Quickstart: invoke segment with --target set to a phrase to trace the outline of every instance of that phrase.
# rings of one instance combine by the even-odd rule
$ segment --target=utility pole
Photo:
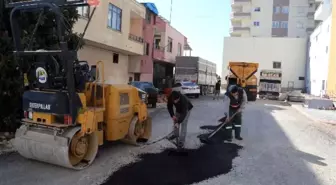
[[[170,17],[169,24],[171,24],[172,16],[172,8],[173,0],[171,0],[170,14]]]

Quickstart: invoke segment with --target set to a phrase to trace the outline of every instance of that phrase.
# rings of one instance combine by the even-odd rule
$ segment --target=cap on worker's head
[[[238,86],[236,85],[231,85],[229,88],[229,92],[234,93],[238,92]]]
[[[176,100],[180,98],[180,93],[177,91],[172,91],[171,95],[173,100]]]

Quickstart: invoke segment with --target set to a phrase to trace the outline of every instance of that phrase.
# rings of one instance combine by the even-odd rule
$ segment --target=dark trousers
[[[235,138],[236,138],[240,137],[242,121],[242,113],[238,113],[233,117],[230,122],[225,125],[227,126],[224,127],[226,135],[225,139],[231,139],[233,138],[232,133],[233,129],[235,133]],[[237,111],[233,109],[230,109],[229,113],[230,119],[234,113]]]

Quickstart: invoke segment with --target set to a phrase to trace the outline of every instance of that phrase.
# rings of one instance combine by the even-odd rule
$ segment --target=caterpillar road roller
[[[100,62],[90,67],[87,62],[78,60],[76,50],[70,51],[65,39],[64,22],[60,6],[80,6],[73,1],[69,2],[62,0],[49,0],[47,1],[29,1],[10,3],[6,6],[12,9],[10,17],[11,26],[15,49],[13,53],[17,60],[26,61],[31,58],[30,69],[27,73],[28,86],[22,97],[22,103],[24,114],[21,127],[16,132],[13,144],[16,150],[24,157],[77,170],[85,169],[93,162],[100,146],[109,141],[122,140],[129,144],[138,145],[148,140],[151,134],[152,123],[145,103],[138,94],[142,94],[136,88],[129,85],[113,85],[104,83],[104,63]],[[50,11],[55,14],[56,31],[59,42],[58,46],[51,49],[38,49],[24,48],[20,36],[21,30],[18,18],[22,11],[28,12],[38,10],[43,12],[39,15]],[[37,20],[37,28],[39,23]]]

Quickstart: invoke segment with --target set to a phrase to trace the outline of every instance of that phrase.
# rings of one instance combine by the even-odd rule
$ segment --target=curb
[[[313,121],[318,122],[329,124],[335,126],[336,126],[336,121],[329,120],[323,119],[319,119],[314,117],[303,111],[299,108],[297,106],[293,106],[291,103],[291,107],[292,107],[302,114],[305,115],[305,116]]]

